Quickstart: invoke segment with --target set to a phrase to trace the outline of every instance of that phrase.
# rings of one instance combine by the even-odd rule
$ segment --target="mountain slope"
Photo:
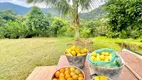
[[[31,9],[31,8],[24,7],[19,5],[13,4],[14,3],[2,2],[4,3],[0,3],[0,10],[4,10],[9,9],[13,10],[13,11],[17,13],[15,14],[23,15],[28,13]],[[41,8],[41,9],[45,14],[50,13],[53,15],[58,15],[58,14],[57,10],[55,10],[51,8]]]
[[[6,2],[4,3],[0,3],[0,10],[10,9],[17,13],[18,14],[22,15],[25,14],[30,11],[30,8],[28,8],[17,5],[10,3]]]
[[[83,19],[85,19],[90,20],[90,19],[94,20],[103,15],[107,13],[108,12],[104,11],[102,6],[99,7],[87,13],[83,13],[79,16]]]

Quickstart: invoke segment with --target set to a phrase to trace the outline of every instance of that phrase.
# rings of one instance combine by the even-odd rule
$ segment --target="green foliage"
[[[5,33],[3,32],[5,32],[3,27],[0,27],[0,38],[5,38]]]
[[[3,19],[9,21],[11,20],[14,21],[16,20],[16,13],[11,10],[0,10],[0,15],[2,18]]]
[[[52,22],[51,23],[51,27],[52,35],[55,36],[65,36],[65,33],[67,29],[69,26],[69,24],[67,20],[57,17],[54,17]]]
[[[8,23],[7,21],[7,25],[6,23],[4,28],[5,30],[5,37],[8,38],[22,38],[27,36],[27,31],[25,25],[17,21],[9,21]]]
[[[40,9],[41,8],[35,7],[33,7],[31,11],[27,14],[25,23],[28,30],[28,34],[34,36],[42,36],[43,34],[41,33],[45,33],[49,31],[47,31],[49,28],[49,23],[46,18],[44,14]]]
[[[88,28],[84,27],[80,29],[80,36],[85,38],[89,38],[91,34],[90,35],[91,30]]]
[[[109,13],[109,22],[110,28],[109,26],[110,33],[112,32],[116,32],[112,34],[111,37],[118,37],[125,38],[132,37],[129,35],[133,35],[133,33],[134,33],[138,34],[136,32],[137,29],[138,31],[142,29],[142,13],[141,15],[142,9],[142,1],[140,0],[109,0],[106,5],[105,7],[106,9]],[[129,33],[129,32],[130,30],[134,32],[132,33]],[[137,36],[132,36],[134,37],[139,37]],[[117,32],[117,36],[116,34]],[[110,34],[109,35],[110,37]]]

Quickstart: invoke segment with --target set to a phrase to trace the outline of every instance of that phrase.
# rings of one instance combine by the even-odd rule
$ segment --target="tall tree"
[[[35,6],[33,7],[32,7],[31,11],[27,14],[26,18],[25,23],[27,27],[29,34],[33,36],[41,36],[41,33],[45,31],[49,28],[49,23],[46,18],[44,14],[41,10],[41,9]]]
[[[81,11],[92,9],[94,6],[94,4],[96,0],[27,0],[27,3],[46,3],[46,4],[51,6],[52,7],[57,9],[62,12],[63,15],[70,15],[72,18],[73,22],[73,26],[75,26],[76,35],[75,36],[76,39],[79,39],[80,35],[79,34],[79,21],[80,23],[79,19],[79,15]]]

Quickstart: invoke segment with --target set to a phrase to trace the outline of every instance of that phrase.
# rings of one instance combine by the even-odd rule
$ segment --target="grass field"
[[[142,54],[142,47],[141,49],[137,46],[142,46],[142,42],[141,41],[142,39],[126,39],[114,38],[116,39],[112,38],[101,37],[97,37],[93,39],[94,48],[96,49],[103,48],[111,48],[117,51],[121,51],[121,46],[118,45],[117,42],[123,43],[121,42],[128,44],[129,44],[130,49],[141,54]]]
[[[42,66],[53,65],[57,64],[59,58],[61,54],[63,54],[65,47],[67,43],[72,41],[72,39],[62,38],[33,38],[31,39],[1,39],[0,42],[0,80],[25,80],[26,78],[32,71],[36,66]]]
[[[56,65],[60,56],[60,54],[61,56],[66,48],[66,44],[71,42],[74,41],[72,38],[32,38],[30,39],[0,39],[0,80],[25,80],[35,67],[40,66]],[[142,42],[141,44],[140,40],[126,39],[113,39],[102,37],[95,37],[97,38],[93,38],[93,49],[106,48],[111,48],[117,51],[121,51],[121,47],[117,44],[114,42],[120,42],[124,41],[130,43],[134,43],[140,45],[142,45]],[[140,52],[142,53],[142,49]]]

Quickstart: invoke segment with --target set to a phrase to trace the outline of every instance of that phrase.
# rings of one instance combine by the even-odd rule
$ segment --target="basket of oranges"
[[[69,63],[71,64],[69,65],[80,67],[78,68],[83,68],[84,66],[84,62],[85,64],[86,57],[88,53],[88,50],[87,49],[80,46],[76,46],[74,45],[70,47],[66,50],[65,49],[65,54]]]
[[[74,66],[70,66],[72,67],[66,67],[58,69],[53,75],[51,79],[52,80],[85,80],[85,76],[83,71],[80,69]]]

